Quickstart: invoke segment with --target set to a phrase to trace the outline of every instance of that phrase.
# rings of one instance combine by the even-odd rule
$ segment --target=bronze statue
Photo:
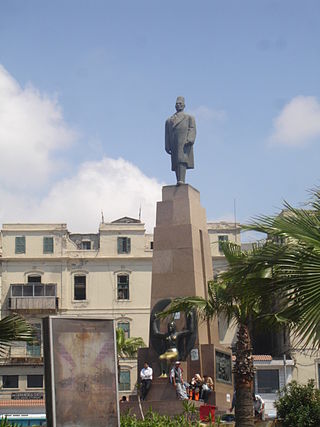
[[[167,332],[160,332],[160,320],[157,316],[157,314],[163,311],[171,303],[171,299],[162,299],[156,303],[152,310],[150,320],[150,341],[152,346],[159,356],[160,362],[167,362],[167,367],[173,360],[185,360],[195,344],[197,333],[197,324],[196,315],[193,311],[185,315],[185,324],[182,330],[178,331],[177,330],[174,320],[170,320],[167,326]]]
[[[193,146],[196,136],[196,126],[194,117],[185,113],[184,114],[185,102],[183,97],[179,96],[176,101],[176,113],[166,120],[165,129],[165,149],[167,153],[171,155],[171,160],[172,170],[175,171],[178,185],[186,182],[185,181],[186,169],[194,169],[194,163]]]

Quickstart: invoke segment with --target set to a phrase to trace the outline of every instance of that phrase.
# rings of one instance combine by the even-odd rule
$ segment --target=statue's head
[[[176,330],[176,326],[174,321],[170,322],[168,324],[168,332],[171,333],[175,332]]]
[[[185,102],[184,97],[180,96],[178,96],[176,100],[176,104],[175,107],[177,112],[182,111],[184,110],[185,106]]]

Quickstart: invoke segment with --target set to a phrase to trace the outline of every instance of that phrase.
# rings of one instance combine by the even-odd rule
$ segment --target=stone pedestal
[[[213,278],[212,263],[205,210],[200,203],[200,193],[189,184],[162,187],[162,201],[157,204],[156,226],[154,232],[152,276],[151,309],[161,300],[189,296],[196,296],[207,297],[207,282]],[[232,393],[232,383],[227,381],[220,381],[216,365],[216,352],[224,353],[231,360],[231,352],[219,344],[217,319],[210,322],[203,322],[197,325],[196,337],[191,354],[182,363],[185,380],[190,380],[195,373],[210,375],[215,381],[214,403],[219,405],[220,410],[230,407],[229,399]],[[155,378],[160,374],[159,356],[152,346],[152,341],[150,338],[150,347],[139,351],[138,369],[143,368],[143,362],[147,361],[153,368]],[[176,320],[177,330],[182,330],[186,327],[184,317],[182,314],[180,319]],[[152,333],[152,323],[149,331]]]

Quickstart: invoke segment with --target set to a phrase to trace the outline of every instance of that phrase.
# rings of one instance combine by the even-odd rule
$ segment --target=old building
[[[43,352],[41,334],[41,318],[53,314],[106,317],[115,319],[117,326],[122,328],[127,336],[141,336],[147,344],[150,307],[151,268],[152,260],[152,236],[146,234],[144,224],[137,220],[125,217],[111,223],[101,223],[98,234],[75,234],[69,233],[65,224],[3,224],[1,236],[2,255],[1,260],[2,271],[1,284],[1,317],[14,311],[26,317],[38,332],[38,341],[33,344],[14,344],[6,356],[0,360],[1,398],[19,398],[19,393],[27,393],[26,396],[40,396],[43,392]],[[125,360],[121,362],[120,390],[128,392],[133,390],[136,378],[136,360]]]
[[[66,224],[4,224],[0,236],[0,279],[1,317],[14,311],[26,317],[34,326],[37,332],[38,340],[32,344],[14,344],[5,356],[0,359],[0,413],[2,399],[36,399],[44,396],[43,367],[43,353],[41,333],[41,319],[50,314],[77,316],[107,317],[115,319],[116,325],[124,330],[127,336],[141,336],[148,346],[151,285],[153,235],[147,234],[143,223],[132,218],[124,217],[113,222],[100,224],[98,233],[77,234],[68,232]],[[255,389],[265,400],[268,414],[274,413],[273,403],[280,388],[292,379],[296,379],[301,383],[306,383],[309,378],[314,378],[319,387],[320,354],[308,351],[302,352],[287,335],[269,334],[264,337],[258,334],[253,338],[254,364],[256,368]],[[227,263],[221,249],[221,242],[226,241],[241,244],[239,224],[224,222],[209,222],[208,227],[214,275],[227,269]],[[126,359],[121,361],[120,390],[125,395],[133,394],[137,376],[136,360]],[[219,336],[222,343],[233,348],[237,330],[220,317],[219,322]]]

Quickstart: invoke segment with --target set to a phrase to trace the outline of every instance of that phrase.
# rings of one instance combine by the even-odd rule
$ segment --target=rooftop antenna
[[[140,203],[139,212],[139,220],[141,223],[141,205]]]
[[[102,209],[101,212],[102,223],[104,223],[104,214]]]

